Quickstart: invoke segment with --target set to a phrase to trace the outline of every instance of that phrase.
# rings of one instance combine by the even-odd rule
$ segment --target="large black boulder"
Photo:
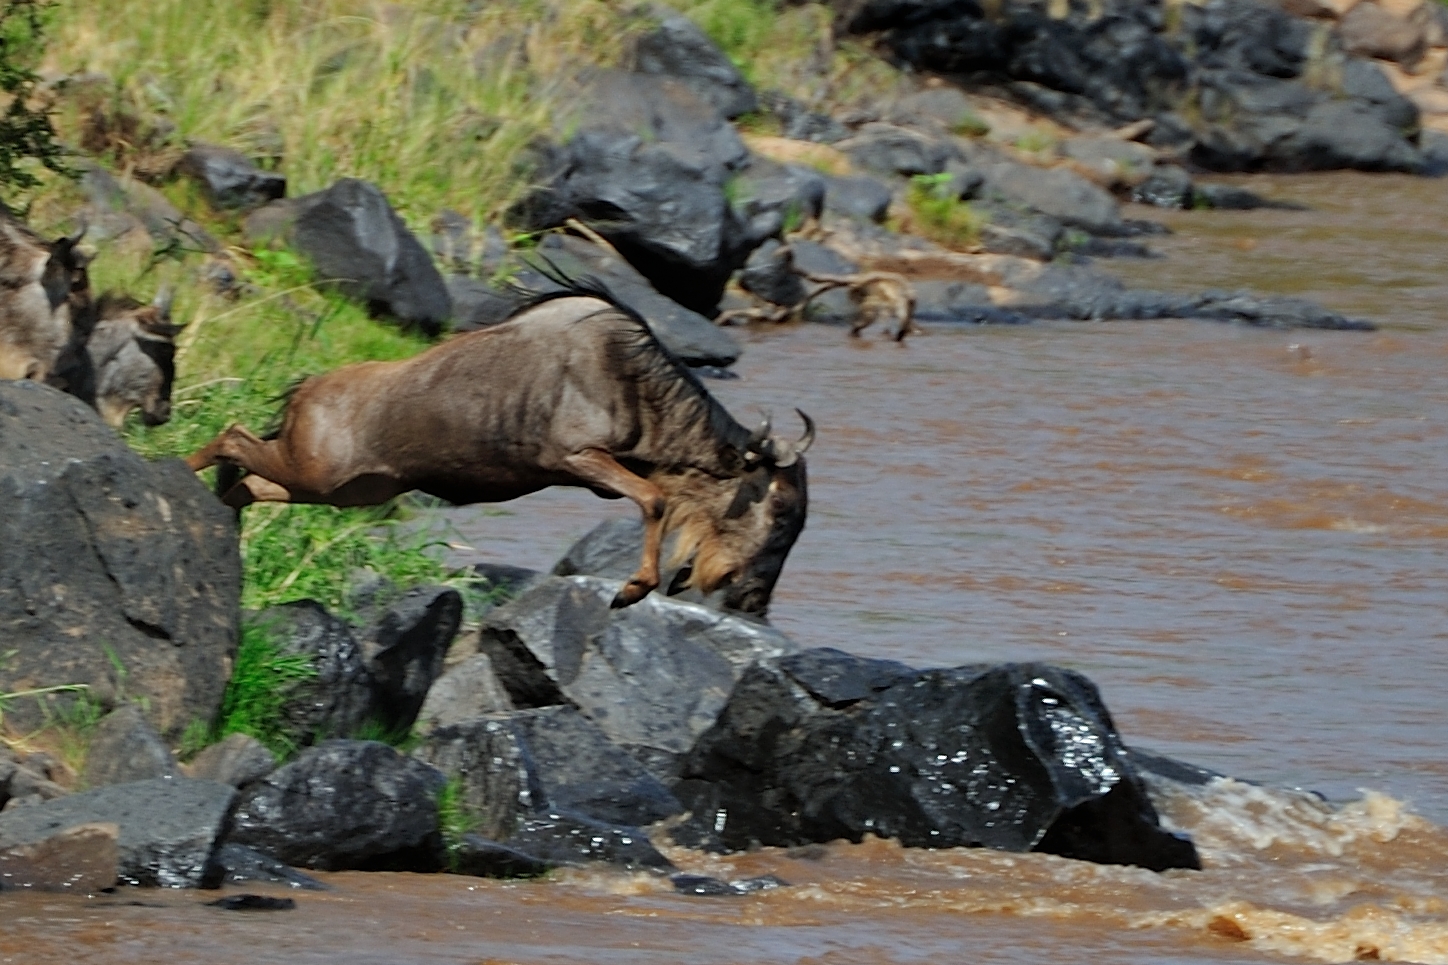
[[[675,78],[725,118],[732,119],[758,109],[758,99],[753,89],[726,54],[688,17],[669,11],[662,16],[657,28],[642,35],[636,40],[631,65],[636,72],[645,75],[657,75]]]
[[[1095,687],[1082,675],[1037,663],[924,670],[824,649],[806,651],[757,664],[746,672],[714,727],[700,739],[685,761],[675,792],[693,814],[674,834],[683,843],[737,851],[759,844],[784,846],[876,835],[913,847],[981,846],[1010,851],[1038,850],[1102,863],[1131,864],[1156,870],[1200,867],[1192,843],[1163,829]]]
[[[614,825],[644,826],[679,813],[682,809],[668,788],[625,751],[613,745],[601,728],[569,705],[498,713],[434,730],[415,753],[421,759],[462,782],[463,799],[489,837],[506,842],[524,818],[548,811],[566,811]]]
[[[728,199],[729,184],[749,163],[748,151],[731,125],[678,78],[602,70],[582,81],[577,129],[566,142],[541,149],[535,159],[537,188],[512,210],[513,221],[534,230],[554,228],[576,217],[600,233],[662,294],[698,313],[712,318],[727,279],[761,240],[734,213]]]
[[[589,241],[567,235],[553,234],[545,237],[533,253],[523,256],[521,268],[512,281],[516,289],[540,293],[559,290],[561,278],[592,278],[600,281],[617,300],[639,314],[662,344],[681,361],[694,366],[729,366],[743,353],[739,342],[727,331],[713,324],[710,319],[658,292],[641,273],[614,253]],[[516,304],[522,304],[522,294],[511,292]]]
[[[387,745],[370,741],[330,740],[306,750],[293,761],[246,788],[237,804],[227,842],[249,846],[293,866],[327,870],[394,870],[428,872],[440,870],[445,862],[436,798],[445,780],[442,774],[421,761],[402,755]]]
[[[346,177],[325,190],[286,202],[287,217],[294,218],[285,234],[298,251],[310,261],[320,279],[332,282],[344,293],[367,304],[373,313],[396,319],[435,337],[453,313],[449,292],[428,251],[395,212],[380,189],[369,182]]]
[[[304,747],[324,738],[353,736],[373,715],[375,683],[362,650],[350,625],[328,612],[322,604],[312,600],[300,600],[268,609],[254,618],[255,632],[261,633],[285,655],[303,657],[311,664],[312,676],[286,682],[276,726],[281,735],[295,747]]]
[[[447,651],[461,624],[463,608],[461,595],[455,589],[439,586],[413,587],[379,611],[361,632],[362,648],[373,683],[372,719],[389,731],[404,732],[414,723],[434,682],[442,673]]]
[[[478,648],[487,654],[516,707],[525,708],[572,703],[616,744],[630,752],[655,776],[666,780],[673,775],[677,761],[712,724],[741,675],[758,660],[794,651],[793,642],[766,625],[652,594],[630,608],[609,608],[619,583],[594,577],[574,576],[542,580],[485,617]]]
[[[285,196],[287,183],[286,178],[278,172],[263,170],[244,155],[231,149],[218,146],[200,144],[192,147],[182,157],[177,170],[195,180],[210,204],[218,209],[240,209],[256,207]]]
[[[228,813],[237,792],[220,783],[174,777],[111,785],[31,806],[11,809],[0,815],[0,850],[42,840],[73,826],[88,824],[118,824],[119,876],[123,884],[177,888],[213,887],[220,883],[222,870],[215,858]]]
[[[130,698],[144,706],[148,720],[164,736],[175,738],[191,721],[212,719],[219,706],[236,648],[241,574],[234,518],[178,459],[149,463],[136,454],[88,407],[69,395],[33,382],[0,382],[0,581],[0,638],[6,659],[0,662],[0,694],[78,684],[106,708]],[[22,731],[40,726],[47,714],[37,700],[15,699],[5,705],[6,723]],[[52,700],[74,699],[63,692]]]

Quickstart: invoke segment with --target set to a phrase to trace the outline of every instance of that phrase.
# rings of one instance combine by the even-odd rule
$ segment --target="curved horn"
[[[71,235],[66,236],[66,241],[72,246],[79,244],[88,230],[88,222],[82,221],[79,228]]]
[[[803,434],[793,447],[796,455],[805,453],[815,440],[816,431],[815,422],[804,412],[798,408],[794,409],[805,425],[805,430]]]
[[[749,438],[747,446],[747,451],[762,452],[762,445],[768,440],[771,429],[771,419],[766,412],[760,423],[752,432]]]
[[[164,285],[158,291],[153,301],[153,305],[163,317],[169,317],[171,310],[174,294],[172,287],[168,285]]]

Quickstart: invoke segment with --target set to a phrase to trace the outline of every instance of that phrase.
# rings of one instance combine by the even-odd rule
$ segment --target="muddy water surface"
[[[1166,259],[1110,266],[1134,285],[1189,290],[1215,286],[1304,295],[1384,324],[1381,333],[1266,332],[1202,322],[1056,324],[1022,329],[935,328],[903,347],[819,327],[750,333],[738,380],[710,385],[742,418],[764,405],[783,423],[794,405],[810,411],[821,427],[810,461],[812,515],[777,592],[773,620],[802,643],[932,665],[1040,658],[1082,670],[1097,682],[1129,741],[1274,788],[1223,781],[1202,800],[1173,799],[1166,819],[1195,835],[1208,870],[1159,875],[1038,855],[905,851],[886,841],[721,858],[671,851],[684,869],[726,878],[775,873],[795,887],[738,899],[677,897],[653,877],[571,873],[542,884],[360,874],[331,875],[332,893],[298,895],[298,911],[252,916],[201,907],[210,894],[131,893],[88,899],[33,895],[0,897],[0,962],[801,962],[1198,962],[1383,959],[1448,963],[1448,709],[1448,630],[1443,611],[1448,577],[1448,227],[1448,182],[1337,175],[1247,182],[1258,191],[1313,204],[1312,212],[1152,214],[1180,232],[1154,243]],[[455,517],[465,557],[544,568],[600,518],[632,511],[582,493],[557,492]],[[1333,810],[1293,786],[1320,792],[1340,805]]]

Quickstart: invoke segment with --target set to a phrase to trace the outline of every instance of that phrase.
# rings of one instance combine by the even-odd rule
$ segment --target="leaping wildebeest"
[[[537,297],[500,325],[452,338],[406,361],[358,363],[305,380],[290,393],[278,431],[263,439],[239,424],[230,427],[186,460],[197,471],[219,464],[218,491],[225,503],[238,509],[258,500],[368,506],[413,489],[459,504],[505,501],[553,486],[581,486],[607,498],[627,497],[640,507],[645,528],[640,566],[612,601],[615,608],[633,604],[659,586],[661,541],[677,531],[676,561],[692,560],[683,584],[708,593],[723,587],[726,607],[762,613],[784,562],[805,521],[807,496],[803,453],[814,439],[814,424],[800,411],[806,430],[797,442],[770,435],[768,420],[752,432],[734,419],[689,370],[662,346],[640,317],[591,280],[574,280],[566,289]]]

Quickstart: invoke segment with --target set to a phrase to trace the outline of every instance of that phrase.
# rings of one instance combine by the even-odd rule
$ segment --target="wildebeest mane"
[[[617,333],[609,345],[615,360],[627,369],[650,399],[664,411],[685,415],[688,420],[706,421],[714,438],[744,451],[749,434],[707,390],[694,372],[662,343],[639,312],[614,294],[604,281],[593,275],[569,275],[546,257],[540,256],[530,266],[557,288],[537,292],[516,285],[513,290],[524,297],[523,304],[508,317],[514,317],[531,308],[562,298],[587,297],[605,302],[611,308],[579,318],[580,325],[598,316],[615,313],[633,324]]]

